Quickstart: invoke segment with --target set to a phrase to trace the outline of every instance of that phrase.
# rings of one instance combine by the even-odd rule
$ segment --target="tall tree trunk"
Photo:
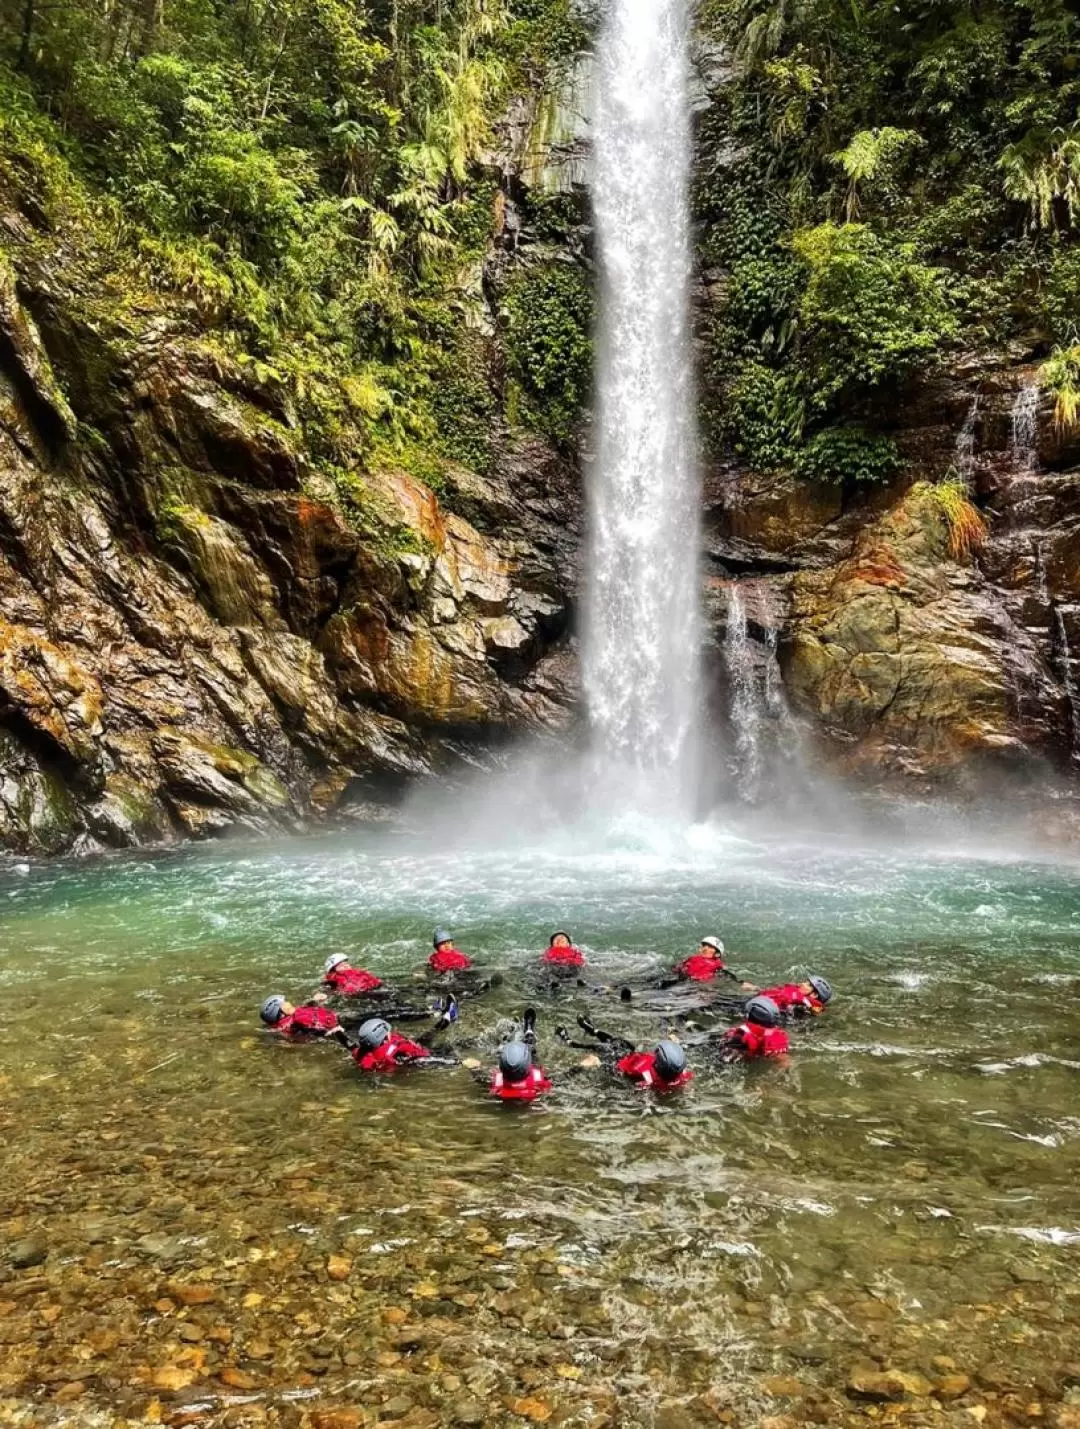
[[[24,7],[21,40],[17,63],[17,68],[23,72],[28,66],[35,16],[35,0],[25,0]]]

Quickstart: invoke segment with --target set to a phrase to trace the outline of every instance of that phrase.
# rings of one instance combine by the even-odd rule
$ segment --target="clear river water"
[[[377,1422],[423,1429],[445,1424],[788,1425],[797,1423],[1070,1424],[1080,1385],[1080,1190],[1080,867],[782,842],[698,829],[680,837],[627,836],[587,852],[572,844],[499,852],[424,846],[403,835],[199,848],[182,853],[0,871],[0,974],[6,1025],[0,1049],[0,1252],[38,1263],[0,1269],[0,1420],[28,1423],[267,1423],[342,1429]],[[679,1022],[679,995],[657,1009],[586,988],[535,998],[534,962],[553,928],[566,926],[589,955],[589,983],[611,985],[669,966],[711,931],[726,938],[733,967],[761,985],[810,969],[830,977],[837,996],[813,1027],[796,1033],[789,1064],[704,1070],[684,1093],[661,1100],[571,1069],[577,1056],[551,1034],[581,1011],[646,1043]],[[501,1018],[534,999],[554,1094],[533,1108],[493,1105],[465,1069],[426,1070],[366,1082],[336,1046],[284,1046],[259,1029],[257,1006],[268,992],[309,995],[331,950],[410,983],[439,921],[504,984],[465,1005],[453,1039],[489,1066]]]

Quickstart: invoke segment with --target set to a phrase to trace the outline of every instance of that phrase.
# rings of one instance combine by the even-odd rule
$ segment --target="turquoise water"
[[[28,1422],[96,1422],[94,1414],[193,1422],[347,1422],[649,1424],[863,1423],[882,1414],[883,1375],[911,1423],[1033,1422],[1029,1406],[1056,1413],[1076,1394],[1080,1039],[1080,869],[1066,865],[753,841],[699,829],[683,839],[640,834],[597,853],[565,846],[497,852],[425,848],[405,836],[203,848],[174,856],[10,869],[0,874],[0,981],[7,1018],[0,1056],[3,1151],[0,1246],[39,1237],[47,1258],[0,1279],[0,1416]],[[700,1071],[687,1093],[659,1101],[572,1069],[576,1057],[551,1035],[579,1011],[644,1043],[671,1029],[679,998],[659,1007],[575,989],[538,1002],[543,1053],[557,1091],[533,1109],[492,1106],[464,1068],[364,1082],[336,1047],[279,1045],[258,1030],[257,1005],[272,990],[300,999],[316,989],[324,956],[338,950],[426,996],[415,977],[437,922],[505,983],[486,999],[465,1003],[456,1041],[487,1066],[504,1018],[533,996],[532,967],[552,928],[568,927],[589,957],[591,980],[610,986],[669,966],[708,931],[722,934],[734,968],[761,985],[818,970],[837,988],[827,1015],[796,1035],[789,1065]]]

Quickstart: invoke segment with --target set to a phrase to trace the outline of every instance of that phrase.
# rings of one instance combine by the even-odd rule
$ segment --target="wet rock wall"
[[[277,386],[214,348],[184,312],[109,304],[57,235],[42,231],[11,194],[0,194],[0,846],[26,853],[81,851],[248,830],[261,833],[299,828],[320,817],[356,817],[384,805],[412,778],[450,769],[511,732],[563,724],[574,684],[566,633],[576,562],[578,490],[574,474],[546,443],[523,432],[497,431],[490,476],[449,467],[440,496],[405,471],[369,468],[355,473],[360,515],[310,462],[291,404]]]

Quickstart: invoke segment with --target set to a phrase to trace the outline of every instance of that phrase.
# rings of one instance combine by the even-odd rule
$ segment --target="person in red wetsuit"
[[[617,1061],[616,1070],[641,1088],[665,1092],[684,1086],[694,1077],[688,1066],[684,1050],[678,1043],[664,1038],[652,1052],[633,1051]]]
[[[383,1018],[369,1018],[362,1023],[357,1031],[355,1043],[350,1041],[342,1028],[333,1034],[346,1047],[361,1072],[388,1073],[404,1067],[420,1064],[431,1066],[459,1065],[455,1056],[433,1054],[430,1043],[457,1019],[457,1005],[455,999],[451,996],[445,999],[444,1004],[432,1028],[416,1040],[410,1040],[397,1031]]]
[[[671,974],[645,984],[643,991],[667,991],[685,984],[707,984],[723,978],[740,985],[740,978],[726,965],[724,944],[718,937],[710,935],[702,938],[698,950],[674,967]],[[622,986],[619,993],[622,1002],[631,1002],[635,997],[633,986]],[[741,981],[741,987],[748,992],[753,992],[753,984]]]
[[[762,989],[758,995],[772,1000],[778,1008],[783,1021],[803,1020],[821,1014],[833,996],[831,986],[825,978],[817,975],[811,975],[801,982],[784,984]],[[718,998],[709,1005],[711,1010],[720,1010],[737,1017],[743,1017],[749,1000],[730,998]]]
[[[553,1083],[542,1068],[534,1060],[536,1039],[535,1026],[536,1013],[532,1008],[527,1008],[523,1016],[523,1033],[520,1039],[515,1036],[500,1049],[499,1066],[490,1073],[488,1088],[491,1096],[502,1101],[532,1102],[539,1096],[552,1089]]]
[[[685,959],[673,969],[677,981],[709,982],[722,978],[738,982],[739,978],[728,967],[725,961],[725,950],[723,942],[717,937],[710,935],[702,939],[697,952]]]
[[[760,995],[771,999],[777,1006],[784,1017],[802,1019],[820,1015],[833,997],[831,986],[826,979],[817,975],[811,975],[803,982],[786,984],[764,989]]]
[[[439,975],[454,973],[470,970],[473,966],[472,960],[454,946],[452,934],[444,929],[436,929],[433,936],[433,951],[428,960],[429,969]]]
[[[341,1029],[341,1025],[336,1014],[326,1007],[315,1004],[295,1006],[281,995],[272,995],[265,1000],[260,1010],[260,1016],[264,1024],[280,1035],[289,1038],[300,1038],[312,1036],[326,1036]]]
[[[578,948],[574,946],[570,935],[564,931],[559,931],[552,934],[546,952],[542,955],[541,962],[545,968],[558,972],[573,972],[584,968],[586,964],[584,956]]]
[[[329,956],[324,965],[324,986],[330,991],[342,997],[361,997],[370,996],[384,990],[384,985],[381,979],[368,971],[354,968],[347,955],[339,953]]]
[[[586,1069],[607,1063],[613,1073],[625,1078],[640,1088],[664,1092],[683,1087],[693,1079],[683,1048],[672,1039],[664,1039],[651,1051],[639,1051],[627,1040],[597,1028],[583,1016],[578,1016],[578,1025],[595,1039],[595,1043],[572,1042],[565,1028],[557,1028],[556,1035],[568,1045],[590,1051],[592,1055],[580,1065]]]
[[[718,1053],[721,1061],[727,1062],[782,1057],[789,1051],[790,1044],[787,1034],[781,1026],[781,1013],[775,1002],[767,996],[757,995],[747,1001],[745,1020],[735,1027],[728,1029],[719,1039]]]

